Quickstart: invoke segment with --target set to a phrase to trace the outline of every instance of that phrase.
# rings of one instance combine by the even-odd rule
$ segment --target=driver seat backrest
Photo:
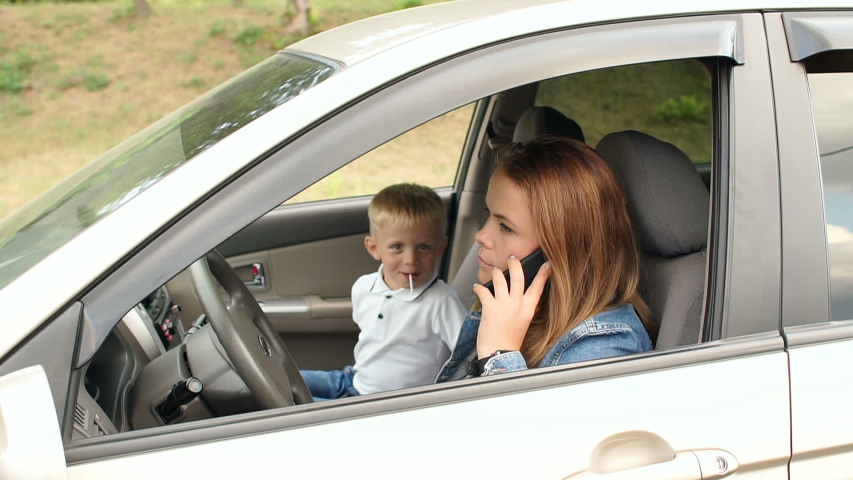
[[[614,170],[624,189],[631,219],[642,251],[640,292],[654,314],[660,326],[655,348],[659,350],[700,342],[704,293],[710,195],[698,172],[686,154],[673,145],[636,131],[625,131],[606,135],[595,148]]]
[[[551,107],[529,107],[521,116],[516,124],[513,135],[512,142],[527,142],[546,134],[573,138],[581,141],[585,141],[582,129],[575,121],[565,116],[557,110]],[[451,287],[454,288],[466,306],[471,305],[476,296],[472,290],[472,285],[477,282],[479,244],[474,242],[451,283]]]

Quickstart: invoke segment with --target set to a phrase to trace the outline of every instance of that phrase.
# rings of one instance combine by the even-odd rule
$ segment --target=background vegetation
[[[300,38],[288,32],[288,5],[286,0],[244,0],[238,8],[229,0],[149,0],[154,13],[147,19],[137,19],[131,0],[63,3],[45,2],[14,3],[0,0],[0,181],[0,214],[1,218],[118,143],[206,91]],[[311,0],[314,29],[320,31],[363,18],[437,0]]]
[[[0,0],[0,213],[1,218],[118,143],[211,88],[301,38],[288,28],[293,14],[286,0],[149,0],[154,14],[140,20],[131,0],[58,3]],[[556,107],[581,124],[592,146],[607,132],[628,128],[643,130],[682,147],[694,161],[711,161],[709,80],[697,61],[663,64],[594,72],[547,81],[540,89],[537,103]],[[411,171],[400,167],[400,158],[430,169],[416,180],[439,187],[453,181],[452,169],[472,111],[470,105],[431,122],[370,153],[374,160],[350,164],[300,196],[300,200],[369,193],[393,181],[412,180]],[[439,0],[311,0],[310,24],[317,32],[362,18]]]

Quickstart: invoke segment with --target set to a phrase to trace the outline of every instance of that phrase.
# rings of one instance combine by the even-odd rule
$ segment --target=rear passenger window
[[[618,67],[581,73],[547,80],[540,83],[535,102],[536,106],[552,106],[581,125],[588,144],[594,146],[605,134],[625,130],[638,130],[675,145],[682,149],[694,163],[706,164],[711,162],[713,121],[711,79],[707,69],[700,60],[690,59]]]
[[[829,261],[831,305],[831,320],[853,320],[853,112],[853,73],[819,73],[808,75],[814,119],[817,134],[824,191],[825,214]]]

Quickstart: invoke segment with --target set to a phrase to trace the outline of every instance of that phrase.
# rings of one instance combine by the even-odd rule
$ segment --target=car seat
[[[660,328],[655,347],[657,350],[698,343],[701,335],[710,199],[708,189],[687,155],[675,146],[638,131],[625,131],[610,134],[601,139],[596,149],[611,166],[622,184],[627,198],[630,215],[642,252],[640,292],[656,317]]]

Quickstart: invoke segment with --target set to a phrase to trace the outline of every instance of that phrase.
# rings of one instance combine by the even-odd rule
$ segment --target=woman
[[[480,244],[478,280],[482,283],[494,281],[494,296],[483,284],[473,286],[478,299],[463,325],[453,353],[439,375],[438,382],[479,375],[486,375],[609,357],[646,351],[652,348],[650,336],[656,333],[650,310],[638,294],[639,253],[621,188],[609,166],[592,148],[577,140],[555,137],[541,137],[533,142],[512,144],[498,155],[496,170],[490,181],[486,201],[490,217],[474,239]],[[524,280],[520,260],[538,248],[542,249],[548,261],[542,266],[528,289],[523,293]],[[511,289],[501,272],[509,268]]]

